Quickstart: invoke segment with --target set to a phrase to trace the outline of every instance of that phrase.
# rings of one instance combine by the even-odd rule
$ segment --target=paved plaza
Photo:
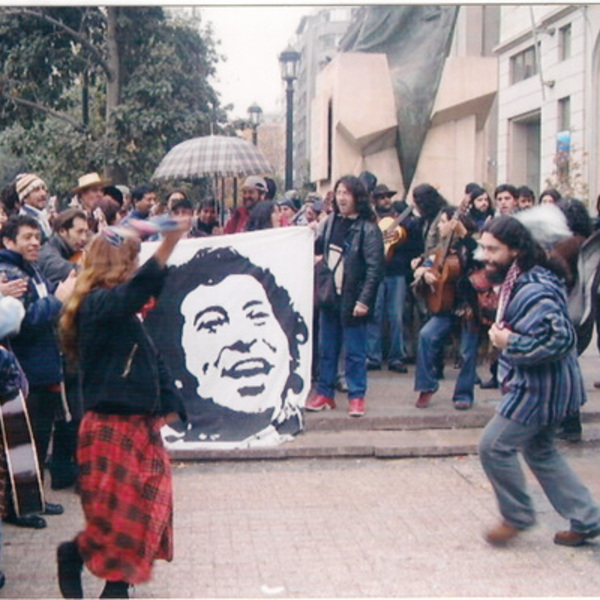
[[[553,512],[534,481],[531,489],[539,512],[539,524],[507,549],[490,548],[481,538],[482,531],[498,519],[492,492],[475,456],[394,460],[362,459],[325,459],[191,463],[174,463],[176,505],[175,528],[175,560],[171,563],[158,562],[152,582],[135,588],[136,598],[218,598],[492,596],[597,596],[600,588],[600,543],[572,550],[552,544],[552,535],[566,523]],[[1,596],[9,598],[50,598],[58,595],[54,556],[57,543],[73,536],[83,524],[77,496],[71,491],[51,492],[48,499],[65,503],[66,515],[48,518],[49,527],[41,532],[4,526],[3,568],[8,578]],[[595,448],[569,448],[568,456],[579,473],[600,499],[599,450]],[[87,597],[98,597],[102,584],[86,572],[84,581]]]
[[[476,390],[476,404],[470,412],[454,411],[450,400],[456,372],[450,365],[430,408],[421,410],[414,408],[413,368],[404,376],[384,370],[370,374],[367,413],[361,420],[346,416],[343,395],[338,395],[338,410],[307,415],[306,432],[280,447],[227,452],[199,452],[184,462],[176,457],[173,464],[175,491],[175,557],[172,563],[158,562],[151,582],[136,587],[135,598],[202,598],[457,597],[598,596],[600,588],[600,540],[574,550],[552,544],[553,533],[568,526],[553,510],[530,475],[531,489],[539,514],[538,525],[506,549],[491,548],[482,540],[482,532],[499,521],[493,494],[475,453],[482,427],[492,414],[499,395],[498,390]],[[84,524],[77,494],[69,490],[47,493],[48,500],[65,504],[65,515],[47,518],[48,529],[37,531],[3,525],[2,567],[8,579],[1,598],[53,598],[58,596],[54,551],[60,542],[72,538]],[[600,501],[600,392],[592,384],[600,378],[598,352],[594,341],[580,360],[589,400],[584,410],[584,443],[563,446],[567,456]],[[98,597],[103,584],[85,571],[84,582],[87,598]]]

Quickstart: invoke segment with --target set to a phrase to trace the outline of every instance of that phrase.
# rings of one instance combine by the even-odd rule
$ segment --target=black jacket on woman
[[[147,414],[156,416],[176,412],[185,421],[185,411],[181,397],[164,362],[136,313],[140,311],[151,296],[159,296],[167,271],[152,257],[138,271],[132,279],[111,289],[97,288],[91,291],[82,302],[78,315],[79,363],[84,410],[112,414]]]
[[[377,224],[359,217],[353,220],[349,228],[345,239],[343,257],[343,275],[340,308],[341,315],[344,323],[350,325],[367,317],[359,318],[351,316],[357,301],[362,303],[369,307],[368,317],[373,314],[378,287],[384,275],[384,260],[383,237]],[[323,260],[327,262],[330,242],[335,219],[344,219],[339,215],[334,213],[329,216],[321,233],[315,242],[315,253],[323,256]]]

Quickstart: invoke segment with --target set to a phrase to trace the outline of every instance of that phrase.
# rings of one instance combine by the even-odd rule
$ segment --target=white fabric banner
[[[225,449],[281,443],[304,428],[303,408],[311,383],[313,296],[313,231],[304,227],[288,227],[246,233],[181,240],[169,260],[169,274],[156,306],[146,317],[145,324],[167,364],[183,396],[189,421],[166,427],[163,433],[167,447],[180,449],[204,447]],[[142,244],[141,261],[146,260],[155,250],[157,242]]]

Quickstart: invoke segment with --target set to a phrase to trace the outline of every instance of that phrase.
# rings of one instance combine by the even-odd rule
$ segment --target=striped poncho
[[[503,397],[497,410],[503,416],[521,424],[542,426],[559,423],[567,415],[574,413],[586,401],[583,381],[576,354],[576,334],[567,312],[566,292],[563,282],[552,272],[539,265],[519,276],[513,289],[504,317],[505,324],[512,332],[509,337],[507,348],[501,352],[498,371]]]

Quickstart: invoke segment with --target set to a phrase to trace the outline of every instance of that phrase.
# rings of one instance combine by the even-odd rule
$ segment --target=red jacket
[[[249,218],[249,211],[243,206],[239,206],[236,210],[232,216],[228,221],[225,226],[224,231],[225,234],[237,233],[246,231],[247,226]]]

